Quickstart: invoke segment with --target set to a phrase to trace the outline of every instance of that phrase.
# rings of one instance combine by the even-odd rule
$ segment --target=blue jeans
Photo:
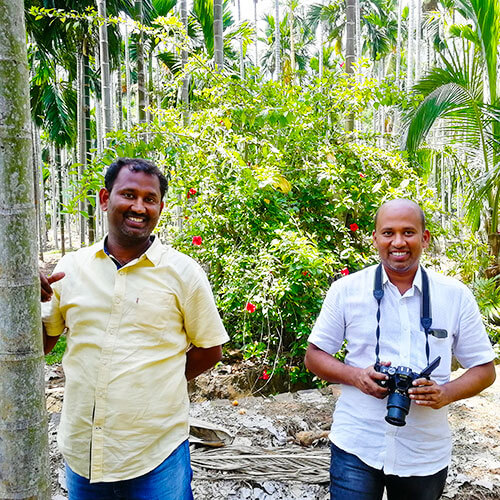
[[[189,442],[186,440],[160,465],[145,475],[133,479],[111,482],[90,483],[89,480],[77,474],[66,464],[66,476],[69,500],[164,500],[194,500],[191,488],[192,471],[190,463]]]
[[[445,485],[447,473],[447,467],[430,476],[418,476],[402,477],[384,474],[383,470],[376,469],[367,465],[355,456],[342,450],[331,443],[330,488],[331,500],[381,500],[383,496],[384,486],[387,490],[388,500],[436,500],[440,498]]]

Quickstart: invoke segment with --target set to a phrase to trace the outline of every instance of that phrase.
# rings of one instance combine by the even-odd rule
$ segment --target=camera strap
[[[420,322],[424,330],[426,337],[426,349],[427,365],[429,365],[430,352],[429,341],[428,339],[432,321],[430,306],[429,281],[426,271],[420,266],[422,278],[422,293],[421,316],[421,320]],[[381,314],[380,309],[380,304],[384,294],[382,286],[382,264],[378,264],[375,274],[373,294],[378,303],[376,318],[377,316],[376,341],[375,353],[376,355],[376,362],[380,363],[379,354],[380,348],[379,344],[380,332],[380,318]]]

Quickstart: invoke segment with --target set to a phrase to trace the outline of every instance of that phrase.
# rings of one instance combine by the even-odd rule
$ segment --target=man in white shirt
[[[483,326],[476,302],[467,287],[456,280],[422,268],[419,263],[422,250],[428,246],[431,234],[425,227],[424,214],[417,204],[409,200],[399,199],[386,202],[377,212],[372,239],[381,259],[379,288],[383,292],[375,298],[374,293],[377,265],[335,281],[329,291],[310,337],[305,361],[308,369],[326,381],[342,383],[342,393],[337,403],[330,435],[332,450],[330,494],[334,500],[380,500],[386,487],[389,500],[434,500],[440,497],[444,487],[451,454],[451,436],[447,419],[447,406],[452,402],[473,396],[495,381],[494,354]],[[376,360],[387,367],[408,367],[417,375],[439,355],[442,359],[431,375],[432,379],[420,378],[414,381],[406,393],[411,402],[408,415],[403,415],[398,427],[387,422],[387,394],[395,392],[379,385],[389,376],[374,369]],[[467,370],[459,377],[450,382],[452,352]],[[331,356],[342,347],[347,340],[347,354],[344,363]],[[425,323],[423,308],[427,295],[430,308],[431,325]]]

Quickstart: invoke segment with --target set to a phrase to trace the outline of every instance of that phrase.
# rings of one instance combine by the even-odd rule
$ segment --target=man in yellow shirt
[[[188,408],[187,381],[213,366],[222,356],[221,344],[229,340],[217,311],[209,283],[201,267],[190,258],[165,245],[151,234],[159,219],[167,186],[167,180],[155,165],[142,159],[120,159],[107,169],[104,187],[99,193],[100,205],[107,214],[109,233],[101,242],[62,257],[50,279],[42,277],[44,344],[46,353],[52,349],[61,333],[66,329],[67,348],[63,358],[66,386],[58,442],[66,462],[67,482],[70,500],[122,499],[192,500],[188,437]]]

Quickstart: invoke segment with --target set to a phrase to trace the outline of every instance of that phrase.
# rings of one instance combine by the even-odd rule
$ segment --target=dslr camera
[[[389,394],[387,404],[387,413],[385,420],[390,424],[397,426],[404,426],[406,423],[406,415],[408,414],[411,401],[408,394],[408,390],[412,387],[413,381],[419,378],[424,378],[429,379],[433,370],[439,366],[441,358],[439,356],[420,373],[416,373],[409,368],[404,366],[395,367],[381,365],[378,361],[374,366],[375,371],[382,373],[388,376],[388,380],[376,380],[377,384],[389,390]]]

